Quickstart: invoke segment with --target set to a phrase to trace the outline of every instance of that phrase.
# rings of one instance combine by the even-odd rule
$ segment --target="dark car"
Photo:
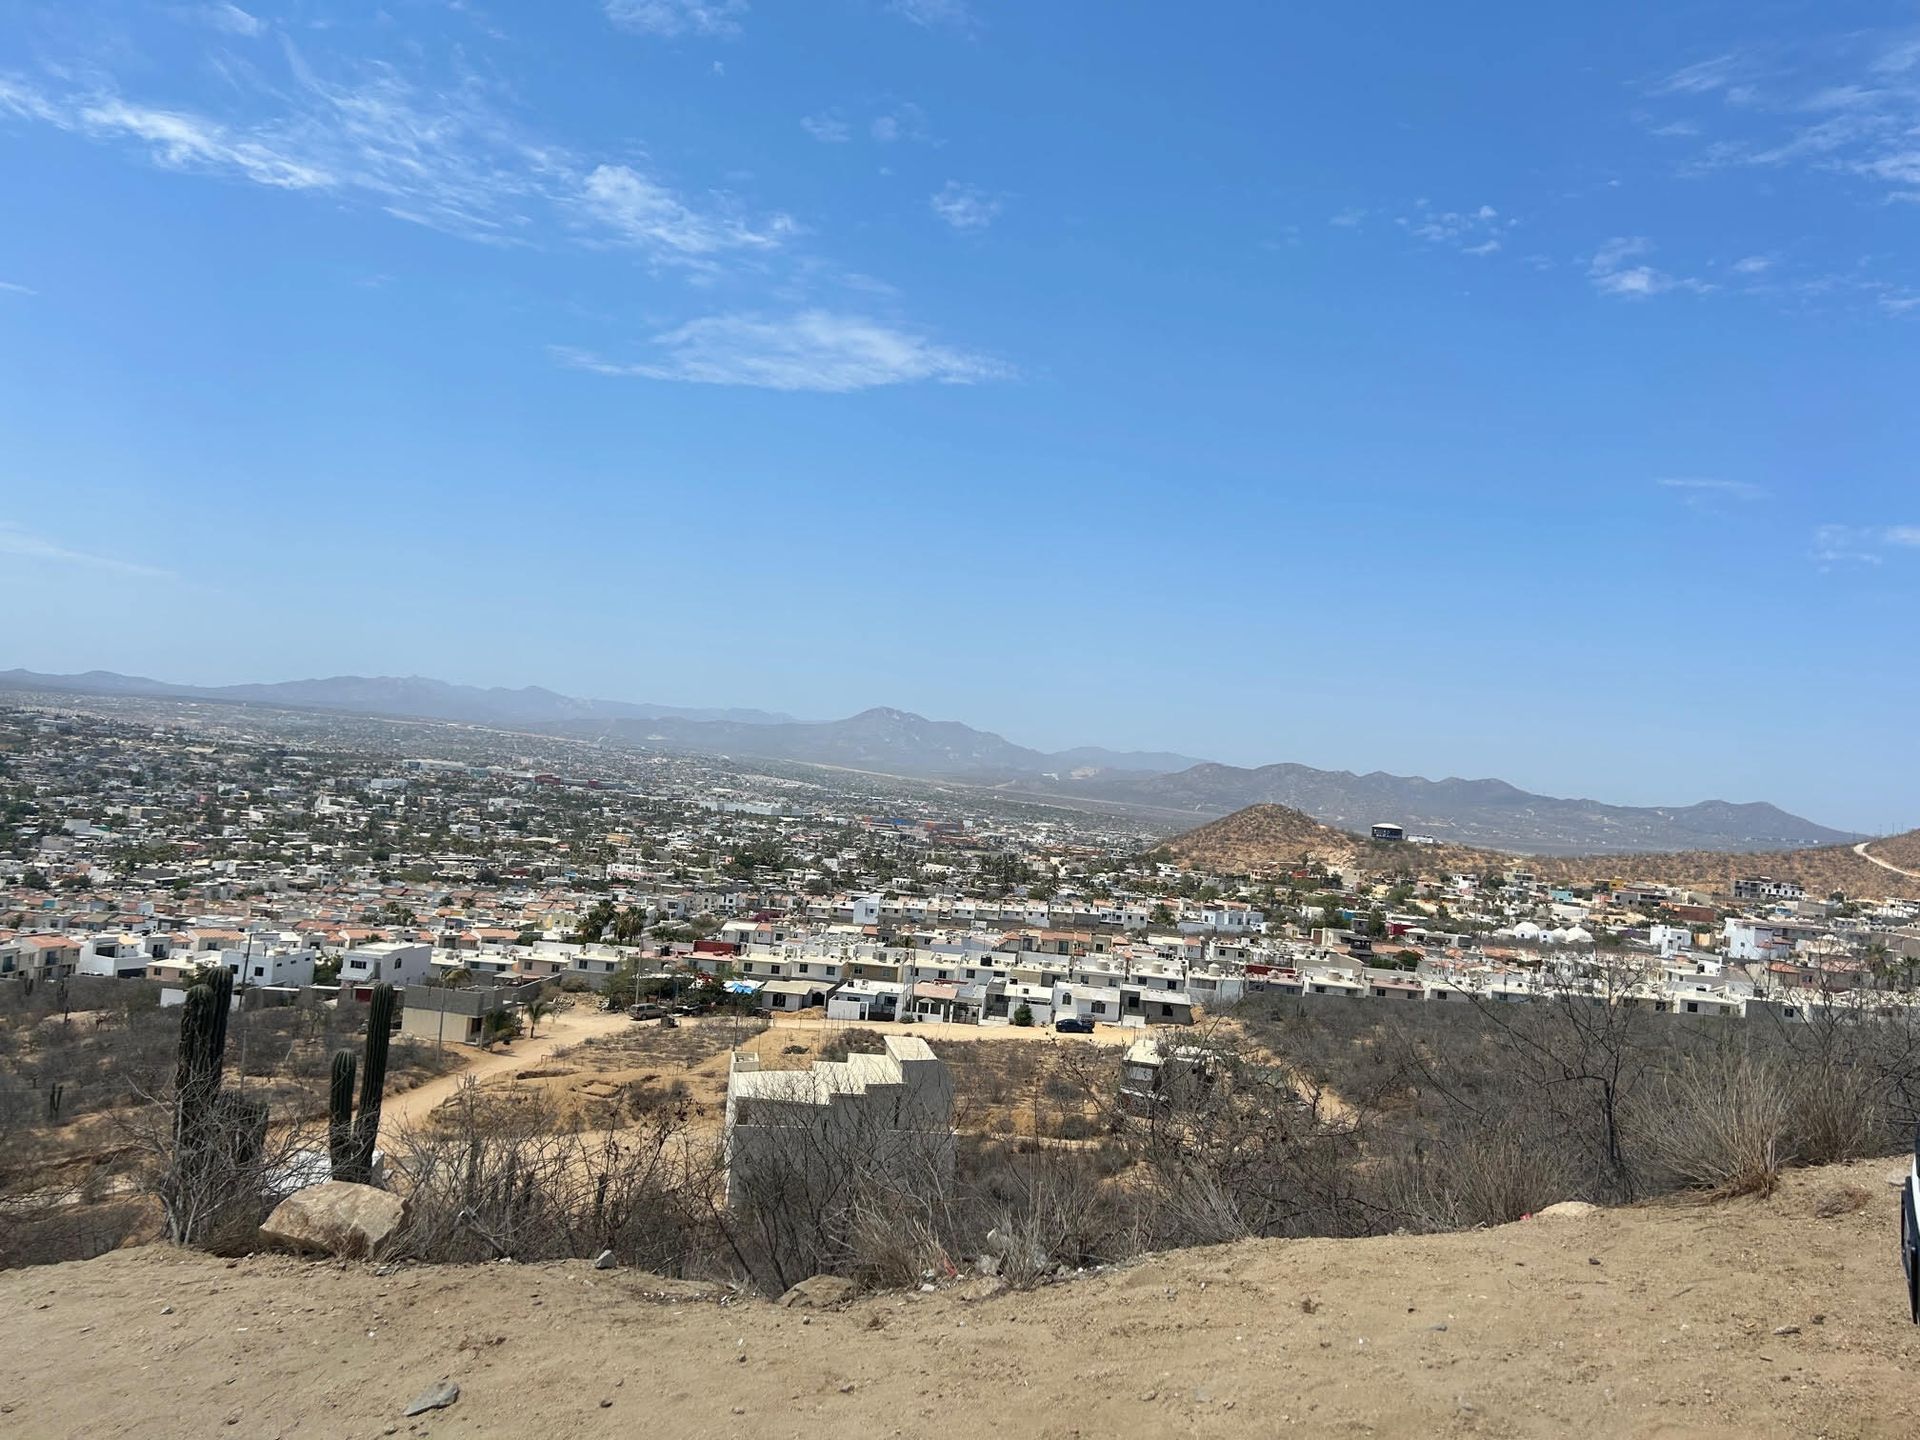
[[[1091,1034],[1095,1033],[1095,1022],[1090,1018],[1078,1016],[1064,1016],[1056,1020],[1054,1027],[1057,1033]]]

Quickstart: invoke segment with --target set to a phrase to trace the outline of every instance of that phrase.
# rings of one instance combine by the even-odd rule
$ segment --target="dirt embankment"
[[[233,1263],[157,1248],[0,1276],[0,1431],[38,1437],[341,1436],[745,1437],[880,1436],[1351,1436],[1913,1436],[1920,1411],[1920,1331],[1908,1323],[1894,1257],[1893,1160],[1793,1174],[1769,1200],[1654,1206],[1440,1237],[1254,1243],[1178,1253],[1027,1294],[967,1300],[962,1291],[870,1297],[843,1311],[811,1315],[580,1264],[379,1270],[263,1257]],[[406,1402],[445,1376],[463,1390],[453,1407],[408,1421]]]

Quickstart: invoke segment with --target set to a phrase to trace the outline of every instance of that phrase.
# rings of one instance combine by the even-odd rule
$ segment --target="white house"
[[[432,972],[433,947],[428,943],[374,942],[346,951],[340,973],[341,981],[360,988],[383,982],[400,987],[425,983]]]
[[[310,947],[278,944],[257,944],[251,949],[231,949],[218,952],[218,959],[233,975],[237,986],[304,986],[312,984],[318,952]]]

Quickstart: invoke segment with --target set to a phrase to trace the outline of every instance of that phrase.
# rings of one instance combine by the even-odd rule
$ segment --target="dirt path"
[[[472,1051],[473,1061],[465,1067],[384,1100],[381,1113],[382,1135],[391,1135],[397,1127],[420,1122],[441,1103],[455,1094],[467,1079],[484,1080],[533,1068],[560,1049],[597,1036],[624,1031],[634,1024],[623,1012],[604,1013],[583,1006],[559,1012],[543,1020],[538,1035],[514,1042],[510,1049],[497,1052]]]
[[[842,1311],[810,1315],[581,1263],[397,1269],[259,1257],[233,1262],[155,1247],[0,1276],[0,1434],[113,1440],[227,1435],[295,1440],[541,1436],[543,1440],[874,1436],[1054,1440],[1091,1436],[1265,1440],[1277,1434],[1354,1437],[1815,1437],[1862,1440],[1913,1436],[1920,1409],[1920,1329],[1909,1324],[1894,1255],[1894,1160],[1791,1175],[1770,1199],[1615,1210],[1448,1236],[1248,1243],[1172,1254],[1027,1294],[968,1299],[966,1290],[878,1295]],[[408,1421],[405,1404],[443,1376],[462,1387],[454,1407]],[[1838,1196],[1860,1207],[1818,1219]]]
[[[1869,842],[1862,841],[1853,847],[1854,853],[1858,856],[1883,869],[1907,878],[1920,879],[1920,873],[1897,866],[1871,854],[1868,849]]]
[[[771,1032],[793,1031],[811,1033],[865,1029],[884,1034],[918,1035],[930,1043],[1018,1040],[1041,1042],[1051,1040],[1066,1044],[1081,1042],[1109,1046],[1127,1046],[1153,1030],[1097,1023],[1093,1034],[1060,1034],[1049,1027],[1033,1026],[954,1024],[936,1021],[897,1022],[829,1020],[820,1015],[802,1014],[773,1015]]]

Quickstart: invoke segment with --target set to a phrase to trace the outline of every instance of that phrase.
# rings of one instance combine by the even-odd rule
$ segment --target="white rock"
[[[379,1254],[406,1216],[402,1198],[374,1187],[346,1182],[331,1181],[296,1192],[278,1205],[261,1228],[261,1238],[274,1245],[304,1252],[316,1252],[347,1258],[366,1258]]]

